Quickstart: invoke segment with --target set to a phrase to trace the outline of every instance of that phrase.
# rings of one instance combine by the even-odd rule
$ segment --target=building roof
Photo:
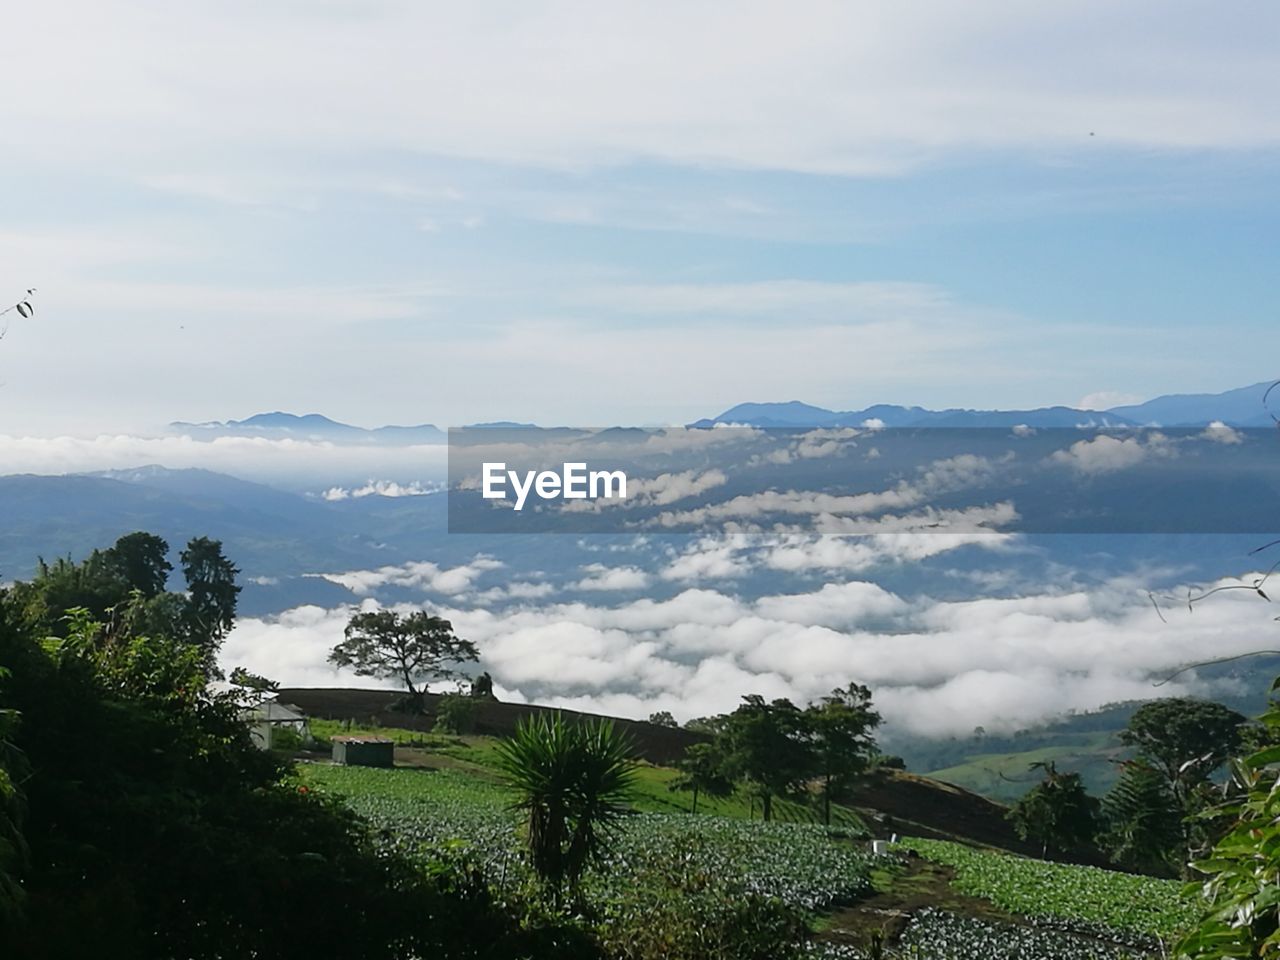
[[[337,742],[377,743],[394,744],[393,740],[381,737],[370,735],[342,735],[332,737],[330,741]]]

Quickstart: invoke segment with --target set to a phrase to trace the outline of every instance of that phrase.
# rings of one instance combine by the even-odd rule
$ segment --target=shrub
[[[477,700],[458,693],[450,693],[442,696],[437,704],[434,730],[456,734],[466,734],[474,731],[479,705]]]
[[[526,842],[534,870],[551,888],[557,903],[566,886],[575,891],[587,864],[601,853],[609,830],[621,814],[635,784],[632,742],[609,721],[569,724],[558,712],[550,721],[544,714],[520,722],[512,738],[498,746],[498,760],[518,798],[514,806],[526,813]]]

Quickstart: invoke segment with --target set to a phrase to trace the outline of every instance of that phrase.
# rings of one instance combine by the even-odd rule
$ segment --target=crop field
[[[1166,939],[1189,925],[1196,917],[1195,903],[1183,895],[1181,882],[1132,875],[1096,868],[1053,863],[975,849],[943,841],[908,839],[902,843],[929,860],[955,868],[955,889],[988,900],[1007,911],[1028,917],[1063,920],[1082,926],[1091,925]]]
[[[731,880],[745,892],[774,898],[813,912],[868,892],[871,856],[814,824],[753,822],[716,816],[640,813],[624,819],[607,860],[594,871],[587,882],[606,898],[619,891],[609,889],[641,874],[663,873],[677,864],[682,872],[720,880]],[[441,849],[480,865],[493,879],[510,881],[525,871],[518,850],[518,815],[509,809],[510,796],[499,786],[453,771],[379,770],[311,764],[300,766],[300,775],[311,787],[342,796],[353,809],[370,820],[385,842],[413,855],[436,856]]]
[[[908,839],[901,844],[937,866],[929,869],[942,893],[925,904],[915,904],[883,957],[895,960],[1129,960],[1160,955],[1160,947],[1194,918],[1194,904],[1182,896],[1179,883],[1084,867],[1056,864],[940,841]],[[606,860],[587,874],[586,889],[607,915],[650,914],[677,898],[689,914],[718,911],[720,920],[745,894],[779,901],[802,910],[821,926],[823,915],[862,909],[857,902],[885,892],[873,886],[873,877],[908,870],[903,860],[876,860],[844,833],[812,824],[769,823],[711,815],[639,812],[623,819]],[[449,859],[478,867],[499,891],[529,883],[530,875],[519,845],[519,814],[510,807],[511,796],[501,784],[458,769],[399,768],[388,770],[301,763],[298,774],[301,786],[338,797],[371,822],[381,843],[427,862]],[[873,954],[837,937],[813,946],[814,960],[865,960]],[[969,897],[990,905],[990,910],[964,910]]]
[[[898,942],[885,956],[885,960],[1143,960],[1149,953],[1083,936],[1069,934],[1058,930],[958,916],[941,910],[930,909],[919,912],[909,923]],[[810,951],[810,960],[871,960],[866,950],[854,947],[825,944]]]

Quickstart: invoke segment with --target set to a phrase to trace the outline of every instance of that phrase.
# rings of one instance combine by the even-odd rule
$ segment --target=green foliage
[[[25,816],[25,796],[20,784],[26,778],[29,769],[23,754],[12,741],[21,715],[15,710],[0,707],[0,929],[17,923],[20,918],[24,896],[20,878],[27,864],[27,844],[22,830]],[[0,691],[10,672],[0,666]]]
[[[1199,960],[1244,957],[1272,960],[1280,956],[1280,791],[1277,787],[1280,764],[1280,747],[1273,744],[1280,735],[1280,706],[1273,701],[1260,721],[1267,734],[1259,740],[1272,743],[1231,764],[1229,778],[1224,788],[1224,801],[1209,814],[1228,817],[1234,821],[1207,858],[1193,865],[1196,872],[1205,878],[1200,889],[1207,911],[1199,924],[1179,945],[1179,956]],[[1271,686],[1273,695],[1280,686],[1280,679]]]
[[[179,556],[188,589],[186,616],[189,638],[204,648],[211,663],[222,640],[233,626],[240,587],[235,582],[239,569],[223,555],[221,542],[200,536],[191,540]]]
[[[550,720],[543,713],[520,722],[512,738],[499,746],[499,762],[517,796],[514,806],[526,814],[526,840],[532,865],[558,899],[566,885],[574,891],[588,863],[602,854],[608,832],[624,811],[635,780],[632,742],[608,721],[569,723],[558,712]]]
[[[902,843],[927,859],[955,869],[954,887],[961,892],[986,898],[1005,910],[1030,917],[1080,921],[1162,938],[1182,933],[1195,919],[1195,906],[1178,882],[1089,867],[1049,862],[989,851],[981,851],[954,843],[911,838]]]
[[[806,715],[788,700],[780,699],[768,702],[758,695],[748,695],[735,711],[727,717],[724,728],[730,768],[743,778],[761,800],[763,820],[771,820],[774,797],[792,795],[802,788],[816,770],[816,758]]]
[[[466,734],[474,731],[479,705],[475,698],[458,693],[443,694],[437,702],[436,708],[435,727],[443,732],[458,734]]]
[[[1219,703],[1195,698],[1167,698],[1144,704],[1131,716],[1127,729],[1120,734],[1121,741],[1136,748],[1140,757],[1163,774],[1174,796],[1185,806],[1193,788],[1208,778],[1239,746],[1242,726],[1247,722],[1243,716]]]
[[[1184,814],[1164,773],[1142,760],[1134,760],[1123,764],[1121,777],[1104,800],[1104,819],[1107,827],[1102,842],[1116,864],[1141,872],[1168,876],[1177,875],[1184,859],[1185,837],[1182,822]]]
[[[136,532],[119,538],[113,547],[104,552],[108,563],[130,591],[136,590],[149,599],[164,592],[169,574],[173,568],[167,559],[169,544],[160,537],[144,532]]]
[[[789,957],[804,931],[797,929],[798,911],[820,911],[870,892],[870,856],[846,844],[834,842],[823,828],[814,824],[762,823],[711,816],[698,817],[647,814],[624,817],[600,859],[584,873],[581,893],[593,932],[610,956],[726,960],[739,957]],[[342,795],[351,807],[370,819],[388,850],[417,857],[424,864],[445,854],[482,872],[500,900],[515,901],[533,876],[508,788],[451,770],[379,770],[313,765],[300,767],[303,783],[323,792]]]
[[[1096,798],[1089,796],[1079,775],[1075,773],[1060,774],[1052,762],[1033,764],[1033,769],[1043,769],[1045,778],[1013,805],[1008,816],[1020,838],[1040,845],[1044,856],[1050,851],[1058,853],[1080,851],[1092,846],[1097,831],[1100,804]]]
[[[1107,945],[1095,938],[1074,936],[1070,932],[967,918],[934,909],[927,909],[914,916],[892,954],[894,960],[1055,960],[1135,960],[1148,952],[1137,948]]]
[[[283,724],[274,724],[271,731],[271,748],[285,753],[292,753],[302,749],[304,742],[302,735],[292,728]]]
[[[872,707],[871,690],[865,686],[851,682],[845,689],[837,689],[807,708],[806,717],[814,746],[815,769],[822,782],[824,823],[830,825],[832,800],[851,788],[859,777],[868,769],[876,750],[873,732],[880,722],[880,716]]]
[[[619,960],[697,960],[719,958],[738,960],[785,960],[798,957],[807,932],[804,914],[793,905],[748,891],[740,883],[710,871],[697,856],[669,859],[644,865],[630,877],[625,894],[605,900],[599,910],[599,939],[609,957]]]
[[[668,790],[690,792],[694,795],[692,812],[696,814],[700,794],[723,799],[733,794],[735,784],[727,765],[728,760],[718,742],[692,744],[685,752],[684,756],[676,765],[679,774],[668,783]]]
[[[419,693],[415,683],[457,676],[447,665],[478,660],[478,652],[474,644],[455,635],[448,620],[418,610],[404,616],[389,609],[354,614],[345,629],[343,641],[333,648],[328,660],[337,666],[352,668],[357,674],[382,679],[400,679],[412,697]]]
[[[493,681],[491,675],[487,671],[483,672],[472,682],[470,690],[470,696],[479,700],[496,701],[497,699],[493,689]]]
[[[279,684],[265,677],[252,673],[243,667],[235,667],[227,680],[231,685],[245,690],[247,694],[258,696],[275,693],[279,688]]]
[[[668,711],[658,711],[651,714],[648,719],[648,723],[671,728],[678,728],[679,725],[672,714]]]
[[[10,593],[10,601],[21,626],[40,636],[63,636],[66,628],[65,619],[69,610],[85,608],[97,619],[104,620],[111,609],[128,597],[128,587],[118,574],[118,569],[102,551],[94,550],[82,563],[76,563],[67,558],[59,558],[49,565],[42,558],[38,563],[36,576],[32,581],[15,584]]]
[[[449,864],[424,865],[375,850],[365,826],[346,806],[283,781],[284,761],[254,747],[239,716],[239,693],[212,693],[207,682],[207,649],[182,629],[171,635],[136,632],[163,594],[150,597],[113,576],[100,552],[84,564],[64,564],[0,596],[0,660],[8,669],[0,746],[0,910],[0,956],[39,960],[69,960],[85,954],[146,960],[212,960],[256,956],[298,960],[331,955],[358,960],[402,960],[405,956],[468,957],[480,955],[474,931],[486,930],[483,955],[500,959],[553,954],[581,934],[550,926],[533,934],[485,888]],[[106,602],[106,617],[71,601],[85,597]],[[20,868],[24,903],[17,914],[13,880]],[[37,630],[57,610],[57,632]],[[112,582],[119,595],[109,599],[96,588]]]

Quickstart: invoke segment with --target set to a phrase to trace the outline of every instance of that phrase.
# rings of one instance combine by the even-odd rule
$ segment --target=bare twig
[[[1178,676],[1188,671],[1201,667],[1225,663],[1256,656],[1273,655],[1280,656],[1280,650],[1257,650],[1230,656],[1199,661],[1185,665],[1158,681],[1153,681],[1152,685],[1157,687],[1165,685]]]

